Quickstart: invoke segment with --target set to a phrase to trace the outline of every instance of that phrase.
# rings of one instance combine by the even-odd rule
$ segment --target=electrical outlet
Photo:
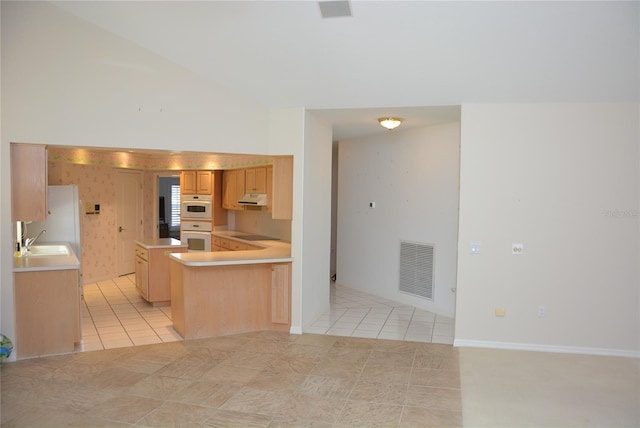
[[[512,244],[512,254],[515,255],[522,255],[524,250],[523,245],[522,243],[516,243]]]
[[[471,243],[470,248],[471,254],[480,254],[481,250],[481,244],[479,243]]]
[[[541,305],[542,306],[538,306],[538,317],[542,318],[545,317],[546,311],[546,310],[545,306]]]

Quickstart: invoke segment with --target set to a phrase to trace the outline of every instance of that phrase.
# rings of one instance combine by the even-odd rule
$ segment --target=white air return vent
[[[400,263],[399,290],[413,295],[428,299],[433,300],[433,287],[434,245],[401,241],[400,252]]]
[[[336,1],[318,1],[322,18],[349,17],[351,16],[351,13],[349,1],[345,0],[340,0]]]

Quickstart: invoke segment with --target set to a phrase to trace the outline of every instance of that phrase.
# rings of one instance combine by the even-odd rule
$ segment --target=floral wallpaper
[[[116,267],[117,261],[115,228],[116,216],[116,170],[112,167],[96,165],[82,165],[59,162],[48,162],[48,181],[50,185],[78,184],[79,190],[79,196],[83,203],[100,203],[100,215],[82,215],[82,262],[84,283],[88,284],[116,276]]]

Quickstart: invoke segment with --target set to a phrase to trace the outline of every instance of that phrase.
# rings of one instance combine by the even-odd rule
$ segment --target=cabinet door
[[[136,287],[143,298],[148,301],[149,299],[149,292],[148,275],[149,277],[148,268],[148,261],[143,259],[140,257],[136,257],[136,266],[135,273]]]
[[[20,358],[62,353],[73,352],[75,343],[79,342],[80,324],[79,274],[77,270],[57,270],[53,271],[43,271],[21,272],[15,274],[15,303],[17,356]]]
[[[243,169],[241,170],[236,170],[236,186],[234,202],[234,209],[239,210],[244,210],[245,206],[238,204],[238,200],[244,196],[245,192],[245,170]]]
[[[267,204],[267,212],[271,213],[273,205],[273,168],[271,165],[266,168],[266,179],[265,177],[266,182]]]
[[[211,171],[196,171],[196,190],[197,194],[208,194],[208,195],[212,194],[212,176]]]
[[[182,194],[196,194],[197,190],[197,186],[196,171],[182,171],[181,176],[180,185]]]
[[[236,181],[236,176],[235,171],[231,170],[225,170],[223,173],[223,200],[222,204],[223,208],[228,209],[233,209],[233,198],[235,197]]]
[[[290,285],[289,264],[276,264],[272,266],[271,317],[272,323],[283,324],[289,324],[290,316]]]
[[[273,186],[272,219],[283,219],[292,220],[293,196],[293,156],[283,156],[274,159],[273,170]]]
[[[47,217],[47,186],[48,182],[47,155],[46,145],[11,143],[10,147],[11,165],[11,173],[12,221],[44,221]]]
[[[259,167],[257,168],[251,168],[245,170],[245,193],[266,193],[267,189],[266,180],[266,167]]]

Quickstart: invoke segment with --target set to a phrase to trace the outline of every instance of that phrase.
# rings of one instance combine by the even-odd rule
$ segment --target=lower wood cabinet
[[[281,331],[290,331],[291,288],[291,263],[203,266],[187,266],[175,260],[170,260],[173,328],[186,339],[201,338],[266,330]]]
[[[81,336],[79,272],[76,268],[71,270],[58,270],[19,272],[15,272],[15,280],[16,350],[18,358],[32,357],[73,352],[76,344],[80,344]]]
[[[271,298],[271,319],[272,323],[285,324],[290,324],[290,299],[291,279],[290,264],[276,264],[272,265]]]
[[[175,247],[169,248],[165,247],[151,248],[146,248],[140,245],[136,245],[136,268],[135,273],[136,283],[136,287],[143,298],[150,303],[155,306],[167,305],[171,303],[171,288],[169,268],[169,254],[187,251],[186,247]]]

